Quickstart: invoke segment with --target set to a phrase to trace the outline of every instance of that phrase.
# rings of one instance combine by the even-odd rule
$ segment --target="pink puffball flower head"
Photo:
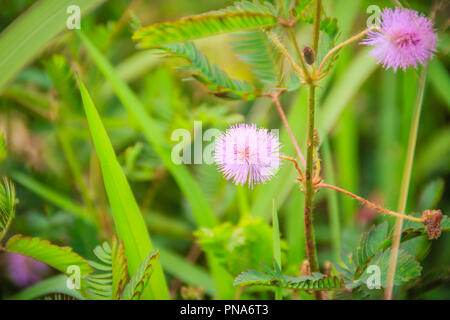
[[[279,150],[281,146],[277,135],[274,134],[266,129],[259,128],[254,124],[250,125],[246,124],[239,124],[231,127],[220,136],[216,138],[214,154],[215,161],[223,175],[228,180],[233,179],[233,182],[238,185],[244,185],[248,180],[248,185],[251,189],[254,184],[264,183],[270,180],[276,173],[279,167],[280,161],[280,155]]]
[[[417,63],[423,65],[432,58],[436,47],[437,35],[434,33],[432,21],[423,15],[413,10],[396,8],[395,10],[389,9],[385,9],[381,14],[381,25],[377,30],[369,31],[367,38],[361,43],[366,45],[375,46],[370,55],[374,57],[387,69],[392,68],[396,71],[401,68],[405,71],[407,67],[413,67],[417,68]]]

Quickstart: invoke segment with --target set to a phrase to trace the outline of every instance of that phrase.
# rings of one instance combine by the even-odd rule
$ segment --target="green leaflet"
[[[71,5],[77,5],[83,13],[104,0],[62,0],[58,1],[50,0],[40,0],[34,5],[20,16],[7,28],[0,34],[0,68],[2,71],[0,75],[0,92],[9,81],[28,63],[61,31],[66,27],[66,22],[68,17],[67,8]]]
[[[4,160],[7,156],[7,147],[5,137],[3,133],[1,131],[0,134],[0,163],[4,161]]]
[[[77,77],[85,111],[95,148],[100,161],[105,186],[112,210],[115,224],[118,235],[124,242],[128,265],[129,274],[134,274],[138,269],[141,263],[152,249],[152,244],[145,223],[127,180],[116,158],[115,153],[105,129],[98,113],[84,85],[79,77]],[[169,295],[162,270],[158,262],[155,266],[155,274],[153,280],[150,284],[151,290],[144,292],[143,298],[169,299]]]
[[[182,68],[193,72],[193,77],[204,84],[217,96],[225,98],[249,100],[253,100],[261,94],[261,90],[247,82],[230,78],[228,75],[215,64],[211,64],[206,56],[196,48],[196,46],[191,42],[186,42],[182,44],[170,44],[162,46],[159,48],[164,52],[172,53],[173,56],[181,57],[186,59],[192,64],[183,68]]]
[[[70,272],[67,267],[74,265],[80,267],[81,278],[94,271],[93,270],[86,260],[73,251],[70,247],[60,247],[53,244],[46,240],[35,237],[36,238],[25,237],[21,235],[15,235],[9,239],[5,246],[6,251],[27,256],[47,264],[52,267],[64,273]]]
[[[117,237],[114,237],[111,248],[107,242],[104,242],[102,246],[98,246],[94,249],[94,253],[101,262],[89,261],[89,264],[98,271],[89,275],[84,283],[86,287],[82,288],[86,296],[91,299],[102,300],[116,300],[120,299],[120,295],[128,277],[127,265],[126,260],[123,241],[119,241]]]
[[[273,7],[265,4],[263,5],[256,1],[252,2],[244,1],[225,9],[187,17],[171,21],[153,24],[149,26],[138,29],[133,36],[133,40],[138,42],[140,46],[145,48],[152,47],[166,43],[179,42],[229,32],[254,29],[275,25],[279,22]]]
[[[151,277],[153,271],[154,265],[159,259],[159,252],[156,248],[155,250],[153,250],[141,264],[138,270],[129,281],[124,290],[121,297],[122,300],[139,300],[141,296],[143,291]]]
[[[251,270],[242,273],[235,279],[234,286],[265,286],[281,288],[288,288],[300,290],[312,290],[316,291],[329,290],[336,290],[344,288],[344,281],[342,278],[334,276],[328,276],[318,273],[314,273],[310,276],[291,277],[282,275],[279,269],[274,271],[265,266],[266,271],[267,273]]]
[[[261,218],[245,217],[236,225],[232,225],[229,221],[213,228],[201,228],[194,233],[198,240],[198,243],[204,251],[212,255],[234,275],[238,274],[244,270],[258,267],[259,262],[270,263],[273,256],[273,240],[272,227]]]
[[[2,240],[8,230],[11,223],[15,215],[15,189],[13,184],[7,179],[3,177],[3,181],[0,184],[0,241]]]

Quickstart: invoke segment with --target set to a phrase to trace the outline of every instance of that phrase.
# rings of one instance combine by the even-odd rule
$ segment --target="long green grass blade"
[[[79,77],[77,77],[81,95],[93,142],[100,161],[105,186],[112,210],[114,220],[119,238],[123,240],[128,264],[129,274],[134,275],[141,264],[153,248],[145,222],[126,178],[116,158],[114,150],[100,117],[91,99],[87,90]],[[159,262],[155,262],[154,273],[150,282],[150,286],[151,290],[145,290],[142,298],[168,299],[169,295],[163,272]]]
[[[67,12],[67,8],[71,5],[77,5],[82,13],[104,0],[41,0],[36,3],[19,17],[8,27],[0,34],[0,74],[0,92],[9,81],[28,63],[60,32],[66,27],[66,22],[70,15]]]

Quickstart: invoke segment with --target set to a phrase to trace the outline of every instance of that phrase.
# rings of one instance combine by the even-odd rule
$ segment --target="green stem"
[[[421,73],[419,80],[418,93],[415,104],[412,122],[410,130],[406,159],[402,178],[398,208],[397,212],[404,213],[406,208],[409,187],[410,183],[416,144],[421,112],[424,94],[427,71],[427,67],[423,67]],[[391,301],[396,268],[399,248],[400,243],[403,218],[398,216],[395,223],[393,239],[391,249],[391,253],[387,281],[387,286],[385,292],[385,299]]]
[[[314,189],[312,178],[313,178],[313,147],[314,149],[313,141],[314,133],[315,111],[315,85],[309,85],[308,112],[308,130],[307,153],[306,165],[305,182],[305,200],[304,213],[305,227],[306,249],[308,258],[312,272],[318,272],[319,270],[318,262],[315,243],[312,209],[313,205]]]

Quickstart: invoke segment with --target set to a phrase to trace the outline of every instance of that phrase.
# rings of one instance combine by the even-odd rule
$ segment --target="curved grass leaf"
[[[36,238],[25,237],[21,235],[15,235],[9,239],[5,246],[6,251],[27,256],[34,259],[42,262],[56,269],[61,272],[66,273],[69,266],[75,265],[79,267],[82,278],[87,275],[93,272],[93,270],[86,260],[73,251],[71,247],[60,247],[53,244],[46,240],[35,237]]]
[[[77,78],[84,107],[94,145],[100,161],[105,186],[112,210],[115,224],[118,235],[124,242],[128,265],[129,274],[134,274],[138,269],[141,262],[145,260],[147,253],[152,250],[152,244],[143,218],[127,180],[116,158],[115,153],[100,117],[81,79],[77,75]],[[151,290],[146,290],[142,298],[168,299],[169,295],[163,272],[159,264],[156,262],[154,279],[150,284]]]
[[[2,240],[8,230],[11,223],[15,215],[15,189],[13,184],[7,179],[3,177],[3,181],[0,184],[0,241]]]
[[[83,13],[104,0],[62,0],[58,1],[50,0],[42,0],[37,2],[21,15],[0,34],[0,68],[2,71],[0,75],[0,92],[9,81],[28,63],[61,31],[66,27],[66,22],[69,16],[66,9],[71,5],[77,5]]]
[[[137,271],[130,280],[126,286],[122,294],[121,299],[124,300],[139,300],[144,290],[148,283],[153,272],[154,265],[158,260],[159,256],[159,252],[156,248],[155,250],[151,251],[145,260],[141,264]]]
[[[279,19],[274,15],[273,8],[262,4],[256,1],[252,3],[245,1],[239,3],[234,7],[230,7],[225,9],[187,17],[175,20],[153,24],[139,29],[133,34],[133,40],[138,42],[141,47],[148,48],[167,43],[178,42],[200,38],[223,33],[254,29],[276,25]]]
[[[261,90],[254,87],[248,82],[230,78],[228,75],[215,64],[211,64],[205,55],[198,50],[192,42],[186,42],[182,44],[169,44],[161,47],[160,49],[164,52],[172,53],[173,56],[181,57],[186,59],[192,64],[181,69],[193,71],[193,77],[204,84],[217,96],[234,99],[252,100],[261,94]]]

